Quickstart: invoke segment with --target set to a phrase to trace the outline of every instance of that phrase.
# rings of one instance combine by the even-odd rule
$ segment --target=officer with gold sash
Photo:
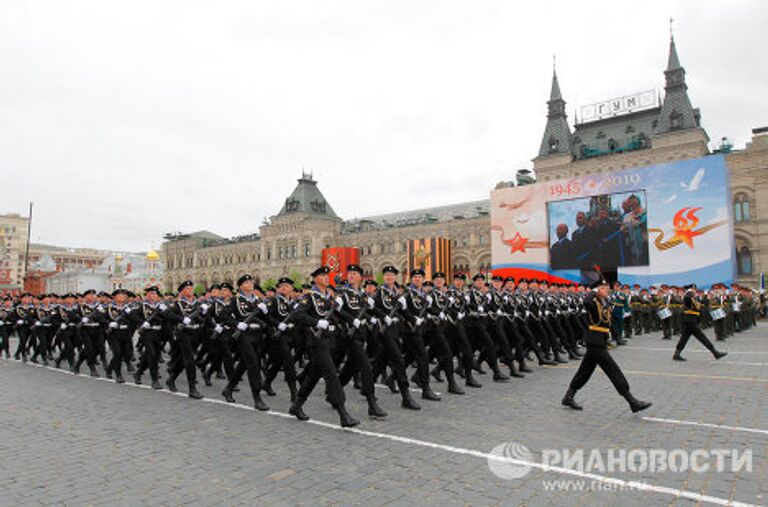
[[[575,393],[586,384],[598,365],[604,371],[620,395],[626,399],[632,411],[636,412],[649,408],[653,403],[637,400],[630,392],[629,384],[621,369],[608,352],[608,341],[611,335],[612,308],[609,298],[609,283],[602,279],[595,282],[592,287],[593,291],[586,296],[584,304],[587,312],[588,330],[584,338],[587,349],[579,368],[572,380],[566,394],[561,403],[566,406],[576,410],[582,410],[581,406],[575,402]]]
[[[677,361],[687,361],[681,355],[690,337],[695,336],[713,355],[715,359],[719,359],[727,355],[727,352],[718,351],[711,342],[701,330],[699,325],[702,308],[696,294],[694,285],[690,285],[686,287],[687,291],[684,297],[683,302],[682,332],[679,339],[673,359]]]

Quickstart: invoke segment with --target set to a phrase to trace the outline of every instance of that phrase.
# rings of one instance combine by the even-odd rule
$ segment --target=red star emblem
[[[504,240],[505,243],[510,246],[512,254],[519,251],[526,254],[525,246],[529,239],[521,236],[518,231],[513,238],[509,240]]]

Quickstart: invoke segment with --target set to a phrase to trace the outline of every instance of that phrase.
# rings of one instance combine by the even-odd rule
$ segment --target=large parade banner
[[[335,286],[338,283],[346,279],[347,273],[346,269],[349,264],[360,264],[360,252],[358,248],[352,247],[334,247],[322,249],[322,265],[327,266],[330,270],[329,276],[331,284]]]
[[[449,281],[452,277],[451,266],[451,243],[449,239],[432,237],[416,240],[408,240],[407,246],[408,272],[416,268],[424,269],[427,280],[431,279],[435,272],[443,272]]]
[[[596,270],[616,275],[622,283],[648,285],[693,283],[706,287],[717,282],[733,282],[735,264],[728,170],[723,157],[719,155],[619,171],[494,190],[491,194],[492,268],[494,275],[543,278],[551,280],[588,283],[597,276]]]

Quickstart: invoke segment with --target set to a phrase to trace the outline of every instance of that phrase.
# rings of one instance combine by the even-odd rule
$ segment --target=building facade
[[[0,294],[7,292],[19,292],[23,286],[25,271],[25,252],[29,228],[29,218],[16,214],[0,214]]]
[[[185,234],[166,235],[163,251],[166,287],[173,288],[186,278],[205,285],[226,281],[232,282],[245,273],[250,273],[263,282],[280,276],[297,274],[304,277],[319,264],[323,248],[341,246],[358,247],[365,276],[373,276],[389,263],[405,271],[407,240],[444,236],[452,241],[452,265],[454,272],[486,272],[491,266],[489,200],[345,220],[337,216],[310,175],[303,174],[278,213],[251,235],[228,239],[207,231]],[[533,160],[533,168],[538,181],[602,173],[710,155],[709,138],[701,123],[701,112],[692,105],[688,96],[684,71],[673,38],[669,47],[664,98],[642,107],[643,96],[628,99],[615,107],[621,114],[611,114],[612,101],[605,102],[609,114],[596,114],[570,126],[557,75],[553,75],[546,125],[538,155]],[[768,206],[758,207],[768,196],[768,129],[754,129],[752,142],[744,149],[736,151],[724,144],[714,152],[724,153],[730,171],[735,223],[735,240],[739,282],[756,286],[760,272],[768,267],[767,231]],[[502,181],[497,187],[515,184]]]

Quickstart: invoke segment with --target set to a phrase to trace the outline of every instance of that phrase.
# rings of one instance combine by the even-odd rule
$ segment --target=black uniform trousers
[[[260,391],[262,386],[261,365],[261,357],[263,349],[263,334],[258,329],[250,329],[241,333],[235,340],[235,344],[240,360],[234,369],[233,374],[229,382],[228,387],[233,388],[238,384],[244,373],[248,374],[249,384],[254,400],[260,396]]]
[[[171,354],[172,358],[168,367],[168,371],[171,378],[175,380],[183,369],[186,371],[188,383],[191,386],[196,384],[196,375],[195,352],[197,347],[199,330],[190,328],[183,328],[176,333],[176,337],[171,349]]]
[[[366,342],[368,330],[361,325],[361,328],[353,331],[353,335],[337,337],[336,344],[336,349],[334,352],[334,359],[337,365],[337,360],[346,356],[346,360],[339,375],[339,379],[342,386],[346,385],[356,373],[359,373],[362,386],[361,392],[365,397],[374,396],[374,380],[373,371],[364,346]]]
[[[380,347],[373,365],[373,375],[374,379],[378,378],[384,371],[387,366],[391,367],[393,371],[394,377],[401,389],[407,389],[409,385],[405,371],[405,364],[399,344],[399,323],[393,323],[392,325],[386,326],[381,334]]]
[[[404,351],[403,358],[405,364],[412,364],[415,360],[416,364],[416,377],[422,387],[429,385],[429,361],[424,339],[424,323],[420,326],[414,326],[414,328],[407,330],[403,339],[403,347]]]
[[[160,330],[156,330],[148,329],[140,333],[143,346],[142,352],[137,369],[137,374],[141,375],[144,371],[148,370],[153,381],[159,380],[159,358],[160,348],[162,344],[162,339]]]
[[[82,325],[79,330],[78,334],[80,346],[81,346],[78,359],[76,364],[76,368],[79,368],[85,361],[90,368],[95,368],[95,344],[98,326],[88,326]]]
[[[330,336],[326,330],[320,334],[320,336],[312,338],[310,346],[310,361],[307,367],[307,373],[302,383],[297,396],[299,402],[305,401],[309,396],[315,387],[321,377],[324,379],[326,392],[331,404],[334,408],[341,406],[345,403],[345,395],[333,360],[331,351],[332,341]]]
[[[583,387],[588,381],[592,375],[598,365],[607,375],[617,391],[620,395],[625,396],[629,393],[629,386],[628,382],[620,368],[609,353],[606,347],[587,344],[586,352],[578,369],[570,384],[570,389],[577,391]]]
[[[689,320],[684,317],[682,324],[682,330],[681,335],[676,347],[676,352],[679,353],[685,348],[690,337],[693,336],[701,342],[708,350],[714,354],[715,350],[714,346],[711,342],[701,330],[697,322]]]
[[[112,353],[112,358],[107,369],[117,375],[122,375],[122,362],[127,360],[129,356],[125,357],[126,351],[127,348],[132,347],[132,331],[129,329],[114,328],[107,337],[108,342]]]

